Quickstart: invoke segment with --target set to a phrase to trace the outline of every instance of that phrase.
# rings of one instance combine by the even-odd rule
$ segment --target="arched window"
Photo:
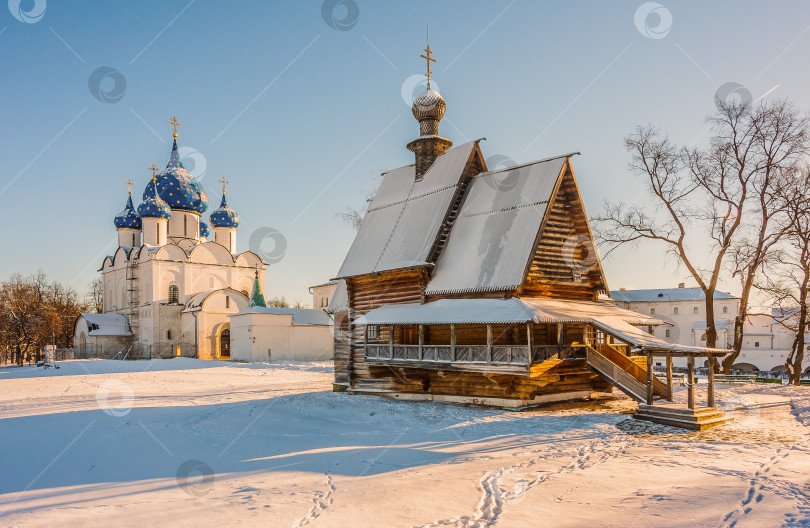
[[[131,238],[132,236],[132,246],[134,249],[135,245],[135,233],[132,233]]]
[[[188,235],[187,222],[188,219],[185,215],[184,218],[184,236],[186,236]]]
[[[679,309],[678,307],[674,307],[673,312],[673,314],[677,315],[679,313]]]
[[[179,289],[177,285],[170,285],[168,291],[169,303],[173,304],[177,304],[179,300]]]
[[[650,314],[654,315],[656,312],[655,308],[651,308],[650,313]]]
[[[699,312],[699,308],[697,307],[693,307],[693,314],[698,314]]]
[[[160,224],[158,223],[156,223],[156,245],[160,245]]]
[[[172,332],[173,331],[169,330],[167,332],[167,340],[171,340],[172,338]]]
[[[666,337],[669,338],[671,337],[671,331],[670,329],[666,329],[665,334]]]
[[[225,305],[226,309],[230,308],[230,297],[226,295],[225,300]]]
[[[722,310],[723,313],[726,314],[728,313],[728,306],[724,306]]]

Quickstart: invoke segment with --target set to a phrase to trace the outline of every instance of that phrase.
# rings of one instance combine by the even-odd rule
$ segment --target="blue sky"
[[[435,58],[434,78],[448,105],[439,132],[457,143],[482,137],[485,156],[505,155],[520,163],[577,150],[574,166],[589,215],[598,214],[604,199],[637,198],[640,184],[628,171],[623,139],[637,124],[656,123],[681,143],[700,142],[716,90],[726,82],[739,82],[756,98],[773,89],[767,97],[787,97],[810,110],[807,58],[810,47],[810,5],[805,2],[659,2],[672,17],[661,38],[648,38],[637,28],[633,17],[643,2],[446,1],[382,2],[354,0],[359,16],[347,30],[332,29],[322,17],[322,1],[256,2],[173,1],[64,3],[21,0],[21,11],[30,13],[45,5],[44,15],[34,23],[19,22],[7,9],[0,9],[0,160],[0,207],[2,213],[0,277],[40,270],[83,291],[114,244],[112,217],[125,205],[125,179],[136,181],[133,195],[140,199],[152,162],[163,168],[169,156],[172,114],[181,121],[180,145],[197,150],[206,162],[203,183],[211,196],[208,214],[218,205],[220,177],[230,180],[228,202],[241,216],[238,250],[248,250],[250,235],[263,227],[277,229],[287,240],[286,254],[269,268],[268,295],[309,301],[306,286],[327,280],[336,273],[355,233],[335,216],[348,206],[359,207],[378,173],[413,161],[405,145],[418,135],[418,127],[400,93],[407,78],[425,72],[421,54],[428,23]],[[687,273],[665,258],[659,245],[617,251],[604,263],[610,288],[675,286]],[[110,103],[94,98],[87,81],[99,66],[117,70],[127,82],[120,100]],[[340,21],[348,12],[339,5],[334,16]],[[110,91],[115,83],[109,77],[100,90]],[[647,21],[654,29],[660,19],[654,14]]]

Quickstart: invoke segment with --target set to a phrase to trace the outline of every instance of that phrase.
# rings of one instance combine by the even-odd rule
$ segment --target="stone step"
[[[666,413],[681,416],[695,416],[712,415],[722,411],[715,407],[700,407],[693,409],[683,406],[664,403],[659,405],[648,405],[643,403],[639,403],[638,408],[638,412]]]
[[[726,416],[717,417],[695,421],[686,420],[681,418],[670,417],[661,415],[641,414],[634,414],[633,417],[637,419],[670,426],[678,427],[686,429],[699,431],[711,428],[734,420],[733,418]]]
[[[635,414],[641,417],[646,416],[659,417],[686,422],[696,423],[705,422],[705,421],[723,417],[726,415],[721,411],[717,411],[713,413],[703,413],[696,415],[688,415],[677,413],[671,413],[664,411],[659,412],[639,411]]]

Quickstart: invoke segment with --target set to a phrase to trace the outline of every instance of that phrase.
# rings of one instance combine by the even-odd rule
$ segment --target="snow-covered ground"
[[[810,526],[810,387],[722,386],[717,397],[733,414],[736,422],[697,434],[632,420],[626,413],[636,406],[629,400],[559,406],[523,413],[436,403],[417,403],[332,392],[330,363],[235,364],[176,359],[133,362],[91,360],[64,362],[60,369],[0,368],[0,526],[103,526],[118,525],[231,526],[565,526]]]

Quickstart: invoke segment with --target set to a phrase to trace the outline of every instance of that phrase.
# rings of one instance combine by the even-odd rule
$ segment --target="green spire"
[[[259,280],[258,273],[258,266],[256,272],[248,307],[250,308],[259,306],[260,307],[266,307],[265,299],[264,298]]]

